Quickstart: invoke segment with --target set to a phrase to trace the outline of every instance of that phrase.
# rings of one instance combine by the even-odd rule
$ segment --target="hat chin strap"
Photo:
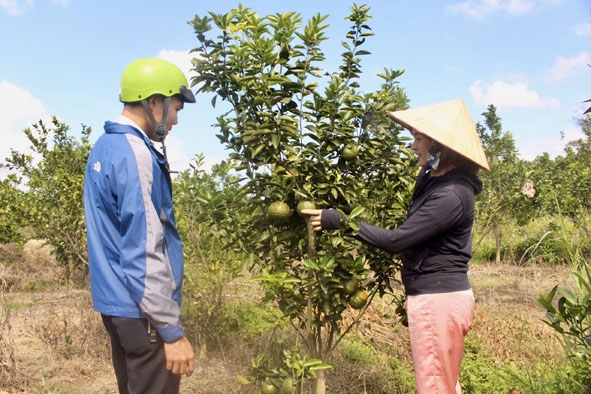
[[[438,168],[440,163],[441,153],[441,148],[439,144],[434,141],[433,141],[430,146],[426,159],[427,165],[427,170],[431,170],[436,171]]]
[[[162,115],[160,124],[156,121],[151,110],[147,99],[141,101],[141,102],[149,117],[152,124],[153,125],[162,145],[162,151],[164,158],[164,162],[166,170],[170,173],[175,171],[171,171],[170,168],[167,156],[165,143],[166,123],[168,109],[171,101],[171,97],[165,97],[164,99]]]

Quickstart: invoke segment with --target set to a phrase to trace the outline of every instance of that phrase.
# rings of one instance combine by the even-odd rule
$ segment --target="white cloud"
[[[171,133],[167,136],[165,141],[167,153],[167,158],[168,158],[171,170],[180,172],[189,169],[189,164],[193,161],[194,157],[190,157],[185,153],[186,143],[174,135],[174,127]],[[201,169],[207,172],[211,171],[212,166],[219,163],[223,160],[227,159],[227,157],[215,156],[205,156],[203,162]],[[157,142],[156,146],[160,146]]]
[[[35,0],[0,0],[0,9],[4,9],[8,15],[22,15],[26,13],[35,6]],[[71,0],[51,0],[52,4],[63,7],[67,7],[71,2]]]
[[[182,171],[188,168],[189,163],[191,159],[183,150],[184,146],[184,142],[172,134],[170,134],[165,138],[165,143],[167,152],[167,156],[170,166],[171,170],[176,171]],[[174,133],[174,127],[171,132]],[[159,144],[154,145],[159,147]]]
[[[521,140],[518,142],[519,150],[521,158],[525,160],[533,160],[543,152],[548,153],[553,158],[565,154],[564,150],[569,142],[584,138],[584,134],[579,127],[571,123],[562,134],[558,132],[554,136],[542,138],[536,137]]]
[[[512,15],[523,15],[531,12],[537,7],[549,4],[556,4],[560,3],[560,0],[466,0],[468,1],[457,2],[446,7],[446,10],[455,14],[464,14],[470,17],[477,19],[483,18],[489,14],[500,12],[505,12]]]
[[[573,26],[573,30],[576,36],[591,36],[591,23],[583,23]]]
[[[561,106],[560,102],[556,99],[551,97],[542,97],[535,91],[530,89],[526,83],[522,82],[517,82],[512,84],[501,81],[496,81],[491,84],[484,83],[478,79],[470,87],[471,94],[476,103],[482,106],[494,105],[498,108],[507,108],[511,107],[522,108],[556,108]]]
[[[0,148],[0,158],[4,160],[9,147],[22,148],[28,146],[28,141],[22,131],[33,123],[41,119],[48,119],[48,113],[41,102],[37,99],[28,91],[6,81],[0,82],[0,107],[3,111],[0,121],[0,134],[4,142],[8,141],[10,144],[2,144],[2,148]]]
[[[167,60],[176,65],[184,72],[187,77],[189,81],[196,74],[191,70],[192,66],[192,59],[196,56],[188,52],[190,51],[161,50],[157,53],[157,57],[162,59]]]
[[[543,76],[543,80],[548,83],[553,83],[565,80],[572,76],[580,73],[587,69],[590,62],[591,64],[591,54],[588,52],[580,52],[578,55],[570,58],[561,57],[557,57],[554,65],[548,69],[546,71]]]
[[[0,82],[0,106],[3,110],[3,114],[0,118],[0,130],[4,129],[8,126],[15,124],[24,123],[38,120],[41,115],[45,115],[47,112],[40,101],[33,96],[30,92],[5,80]]]
[[[25,13],[34,6],[33,0],[0,0],[0,8],[4,9],[8,15],[21,15]]]
[[[504,3],[504,8],[507,12],[511,14],[518,15],[525,14],[529,12],[533,9],[535,5],[535,1],[519,0],[510,0]]]
[[[5,81],[0,81],[0,107],[2,110],[2,116],[0,116],[0,138],[3,142],[0,147],[0,162],[5,162],[5,160],[10,154],[11,149],[24,153],[29,152],[30,143],[23,131],[25,129],[40,120],[48,121],[50,117],[43,104],[28,91],[9,82]],[[0,174],[0,178],[6,174],[6,170]]]

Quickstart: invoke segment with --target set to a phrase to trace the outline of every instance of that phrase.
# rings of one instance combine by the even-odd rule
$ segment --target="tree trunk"
[[[313,320],[313,309],[312,300],[309,296],[308,300],[306,324],[306,337],[308,350],[308,354],[315,358],[324,358],[322,354],[318,354],[320,349],[316,348],[316,341],[315,332],[312,328],[311,324]],[[326,379],[324,370],[319,370],[315,372],[317,377],[313,385],[313,394],[326,394]],[[306,223],[308,240],[308,258],[312,258],[315,257],[315,236],[314,231],[309,221],[309,217],[307,215],[305,219]],[[321,334],[319,330],[317,334]]]
[[[502,235],[500,230],[496,229],[494,233],[495,235],[496,254],[495,261],[498,264],[502,263],[501,262],[501,245]]]
[[[325,370],[317,370],[316,372],[317,378],[314,384],[314,388],[313,393],[316,394],[326,394],[326,379]]]

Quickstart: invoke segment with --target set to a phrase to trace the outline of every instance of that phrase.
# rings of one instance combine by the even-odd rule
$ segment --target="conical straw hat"
[[[407,110],[388,112],[389,116],[405,128],[424,134],[475,163],[485,170],[491,171],[481,142],[469,112],[463,100],[456,99],[449,101]]]

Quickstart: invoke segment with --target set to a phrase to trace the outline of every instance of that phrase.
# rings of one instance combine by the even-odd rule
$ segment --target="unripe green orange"
[[[279,222],[279,221],[283,221],[287,219],[291,216],[291,211],[289,207],[285,202],[281,201],[275,201],[269,206],[268,211],[268,216],[271,220]]]
[[[342,152],[342,156],[344,160],[349,161],[353,161],[357,157],[359,153],[359,148],[355,145],[348,145],[346,146],[345,146]]]
[[[343,288],[342,290],[343,294],[350,296],[354,294],[355,294],[356,290],[357,292],[359,281],[354,277],[351,278],[346,280],[343,280],[342,283]]]
[[[263,382],[260,388],[261,394],[277,394],[278,392],[278,388],[268,381],[264,381],[266,382]]]
[[[301,216],[303,216],[300,212],[304,209],[316,209],[314,202],[305,200],[299,202],[296,209],[298,214]]]
[[[290,377],[286,377],[283,382],[282,386],[282,390],[284,394],[293,394],[294,392],[293,383],[293,379]]]

